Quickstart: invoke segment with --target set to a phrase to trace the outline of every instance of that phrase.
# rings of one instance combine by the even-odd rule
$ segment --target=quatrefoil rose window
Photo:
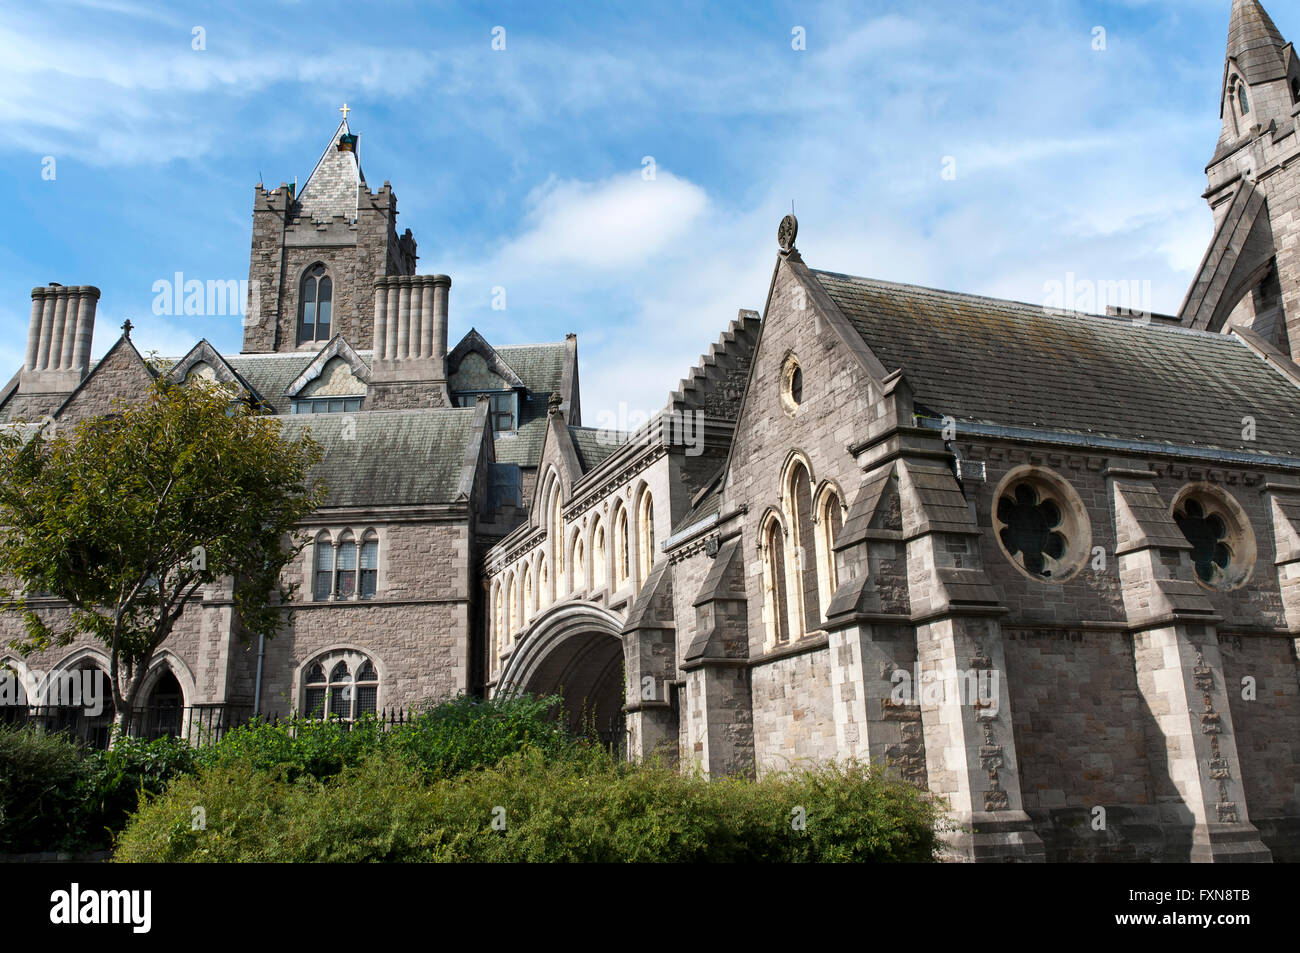
[[[1051,471],[1041,467],[1027,467],[1008,475],[996,490],[993,518],[995,535],[1006,556],[1025,574],[1044,581],[1061,582],[1077,572],[1089,550],[1090,538],[1085,510],[1078,497],[1065,481]]]
[[[1174,521],[1192,548],[1190,555],[1197,581],[1207,587],[1221,590],[1232,589],[1244,584],[1253,568],[1256,551],[1254,539],[1246,514],[1234,498],[1221,488],[1212,484],[1195,484],[1183,489],[1175,499],[1172,509]]]

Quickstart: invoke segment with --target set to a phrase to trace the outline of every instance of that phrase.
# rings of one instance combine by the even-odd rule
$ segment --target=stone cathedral
[[[727,320],[653,420],[631,434],[582,426],[577,340],[497,346],[470,328],[451,346],[451,277],[420,272],[415,237],[397,227],[397,199],[388,182],[373,192],[361,170],[358,137],[343,119],[301,190],[256,186],[243,351],[224,355],[205,341],[167,362],[145,361],[125,331],[97,363],[89,360],[98,289],[51,284],[33,289],[26,364],[0,392],[0,422],[77,421],[143,391],[157,374],[228,382],[276,416],[289,437],[308,429],[324,445],[329,501],[303,529],[299,598],[274,639],[242,638],[227,583],[196,597],[150,671],[150,702],[187,719],[270,712],[346,718],[459,694],[560,693],[569,722],[607,729],[632,759],[660,755],[710,774],[755,774],[834,759],[873,760],[945,799],[961,829],[949,837],[952,857],[970,860],[1300,861],[1300,61],[1257,0],[1233,0],[1219,106],[1223,129],[1206,170],[1215,235],[1177,315],[1083,314],[818,270],[799,255],[794,217],[783,220],[765,306]],[[106,665],[90,643],[24,659],[0,647],[0,661],[52,671]],[[4,644],[20,627],[3,617]]]

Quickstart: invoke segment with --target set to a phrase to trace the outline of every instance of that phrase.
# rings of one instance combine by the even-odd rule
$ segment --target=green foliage
[[[625,765],[599,750],[577,747],[553,757],[531,747],[503,759],[497,766],[454,776],[433,774],[394,752],[374,752],[324,783],[304,773],[291,780],[283,770],[260,771],[245,763],[226,763],[176,781],[164,796],[143,805],[118,842],[116,861],[319,862],[415,861],[474,862],[925,861],[935,857],[938,808],[916,788],[883,778],[877,771],[850,766],[773,776],[758,781],[708,780],[661,765]],[[206,811],[206,830],[193,830],[192,809],[199,805]],[[807,825],[797,830],[791,816],[800,807],[806,811]]]
[[[292,587],[281,587],[280,575],[302,546],[292,544],[298,522],[321,504],[325,488],[309,477],[322,449],[308,437],[292,442],[282,440],[278,422],[235,400],[230,388],[193,382],[180,387],[161,378],[143,401],[121,404],[112,415],[85,420],[72,429],[0,432],[0,579],[16,580],[19,591],[0,591],[0,605],[24,612],[26,637],[13,643],[22,651],[42,650],[87,634],[109,648],[117,707],[128,686],[169,633],[191,594],[219,577],[237,578],[234,597],[245,633],[273,635],[281,619],[280,603],[292,597]],[[30,611],[23,597],[26,591],[46,592],[67,601],[72,607],[65,626],[54,627],[49,616]]]
[[[84,750],[65,735],[0,726],[0,852],[20,853],[63,848],[75,839],[83,782],[89,773]]]
[[[66,735],[29,728],[0,727],[0,852],[20,853],[55,850],[81,851],[107,849],[139,802],[141,794],[160,795],[172,778],[194,770],[194,750],[186,742],[175,739],[144,740],[126,737],[110,751],[90,751]]]
[[[561,701],[558,697],[534,697],[522,695],[488,701],[463,696],[425,709],[407,724],[391,729],[386,739],[392,751],[435,775],[450,776],[496,765],[503,757],[531,748],[551,757],[565,751],[572,743],[554,716],[554,711]]]
[[[142,796],[162,795],[171,779],[194,772],[196,765],[196,749],[183,739],[165,737],[149,741],[133,737],[120,737],[109,750],[89,752],[87,759],[87,773],[80,786],[76,837],[81,847],[88,849],[103,849],[110,846],[114,835],[121,830],[138,805]]]
[[[416,713],[408,722],[383,728],[373,715],[358,719],[351,727],[336,720],[323,721],[298,718],[272,724],[261,720],[232,730],[216,743],[198,750],[198,760],[204,767],[246,763],[257,769],[282,768],[290,781],[304,774],[323,781],[377,751],[389,751],[430,773],[450,775],[494,765],[503,757],[529,747],[554,755],[571,743],[550,713],[559,699],[524,696],[488,701],[462,696]]]

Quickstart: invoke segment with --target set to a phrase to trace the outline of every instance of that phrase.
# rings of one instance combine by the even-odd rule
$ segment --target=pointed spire
[[[351,132],[345,113],[321,156],[298,195],[298,203],[303,213],[318,221],[328,221],[339,214],[349,220],[356,219],[359,188],[366,183],[359,163],[358,136]],[[353,111],[345,104],[340,110]]]
[[[1258,0],[1233,0],[1228,36],[1227,60],[1235,60],[1247,83],[1251,85],[1286,77],[1286,62],[1283,52],[1288,44]]]

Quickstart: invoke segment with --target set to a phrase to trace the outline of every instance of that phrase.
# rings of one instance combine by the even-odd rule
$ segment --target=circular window
[[[1037,467],[1028,467],[1009,473],[996,490],[993,519],[995,534],[1004,553],[1023,573],[1037,579],[1057,582],[1067,580],[1079,570],[1090,550],[1090,532],[1084,505],[1071,487],[1052,471]]]
[[[781,393],[783,406],[787,413],[793,415],[803,401],[803,377],[801,367],[796,357],[792,354],[787,356],[782,372]]]
[[[1218,487],[1206,484],[1197,484],[1183,489],[1175,499],[1171,513],[1182,534],[1192,546],[1190,556],[1198,583],[1216,589],[1232,589],[1244,584],[1252,571],[1256,552],[1254,538],[1244,511],[1234,498]]]

